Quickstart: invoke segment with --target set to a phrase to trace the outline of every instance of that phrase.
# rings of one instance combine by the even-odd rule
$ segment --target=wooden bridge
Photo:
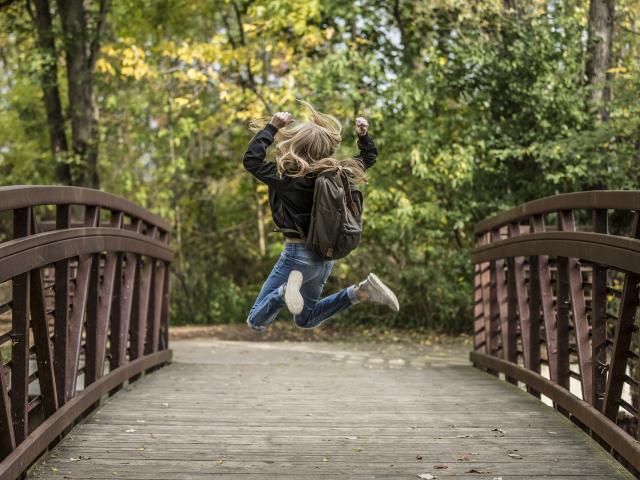
[[[153,479],[221,478],[488,479],[611,479],[639,477],[640,457],[638,438],[640,353],[637,317],[640,277],[640,192],[581,192],[534,201],[479,223],[476,228],[474,350],[470,355],[459,347],[408,347],[344,344],[187,341],[168,343],[169,266],[172,259],[168,223],[134,204],[103,192],[69,187],[0,187],[0,228],[12,234],[0,239],[0,318],[6,319],[0,341],[0,478]]]

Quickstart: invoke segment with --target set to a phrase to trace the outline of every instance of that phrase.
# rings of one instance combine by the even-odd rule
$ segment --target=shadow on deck
[[[570,421],[525,392],[470,366],[465,347],[415,347],[306,343],[261,343],[191,340],[173,342],[174,362],[157,373],[150,374],[111,398],[77,427],[30,471],[29,479],[193,479],[197,478],[324,479],[411,479],[427,473],[438,479],[623,479],[634,478]]]

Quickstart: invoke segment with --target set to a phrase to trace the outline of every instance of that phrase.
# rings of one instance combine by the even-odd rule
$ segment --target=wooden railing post
[[[56,372],[56,390],[58,398],[58,405],[61,406],[65,403],[65,379],[67,378],[68,334],[68,327],[70,315],[70,300],[69,293],[70,271],[70,262],[68,258],[55,262],[55,306],[54,329],[54,369]],[[59,230],[69,228],[71,223],[70,208],[69,204],[63,204],[56,207],[56,229]]]
[[[15,443],[19,444],[27,437],[29,429],[28,415],[29,339],[30,281],[30,273],[26,272],[13,278],[12,293],[12,334],[11,363],[11,406]],[[14,239],[30,235],[32,208],[22,208],[14,211],[13,225]]]

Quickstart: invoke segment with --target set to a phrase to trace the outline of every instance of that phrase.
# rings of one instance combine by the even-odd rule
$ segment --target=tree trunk
[[[56,164],[56,177],[58,182],[67,185],[71,185],[71,171],[66,157],[68,153],[68,145],[65,130],[59,89],[57,63],[57,55],[52,27],[52,18],[48,0],[34,0],[36,9],[34,19],[37,31],[38,45],[42,59],[41,74],[41,81],[48,124],[52,157]]]
[[[68,91],[72,136],[72,152],[80,161],[81,168],[77,169],[77,175],[74,168],[74,183],[88,187],[99,188],[98,157],[98,145],[99,137],[97,113],[94,102],[93,93],[93,75],[96,56],[99,48],[99,40],[106,11],[106,1],[102,0],[94,38],[90,39],[87,23],[86,12],[83,0],[58,0],[59,11],[63,30],[66,56]]]
[[[588,83],[591,87],[591,99],[593,103],[597,107],[600,120],[605,121],[609,119],[606,104],[611,95],[610,88],[606,85],[607,73],[611,65],[611,56],[614,26],[615,0],[591,0],[589,12],[587,54],[586,75]]]

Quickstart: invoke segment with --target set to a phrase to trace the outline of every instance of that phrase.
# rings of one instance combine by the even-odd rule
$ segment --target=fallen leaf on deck
[[[465,473],[483,474],[490,473],[487,471],[474,468],[473,468],[469,470]]]
[[[165,408],[169,406],[169,404],[165,402],[166,403],[161,403],[160,405],[161,407],[165,407]]]
[[[442,464],[434,464],[433,467],[435,469],[448,469],[448,465]]]
[[[424,473],[422,474],[417,474],[418,478],[420,478],[424,480],[433,480],[437,479],[437,477],[429,473]]]
[[[345,438],[350,440],[354,440],[358,438],[357,436],[346,436]]]
[[[353,448],[352,451],[355,452],[360,452],[364,449],[360,448]]]
[[[470,462],[471,460],[471,455],[477,455],[477,453],[466,453],[463,455],[461,455],[457,458],[455,459],[458,460],[460,462]]]
[[[523,457],[521,455],[514,453],[509,453],[508,456],[515,459],[522,459]]]
[[[500,428],[494,428],[490,431],[496,432],[501,435],[504,435],[506,433],[505,430],[504,430]]]
[[[474,436],[470,434],[465,434],[467,435],[457,435],[457,438],[471,438]]]
[[[416,459],[418,460],[422,460],[423,458],[423,456],[418,454],[417,456],[416,454]]]
[[[135,429],[131,428],[127,430],[126,429],[126,433],[132,433],[136,431]]]

